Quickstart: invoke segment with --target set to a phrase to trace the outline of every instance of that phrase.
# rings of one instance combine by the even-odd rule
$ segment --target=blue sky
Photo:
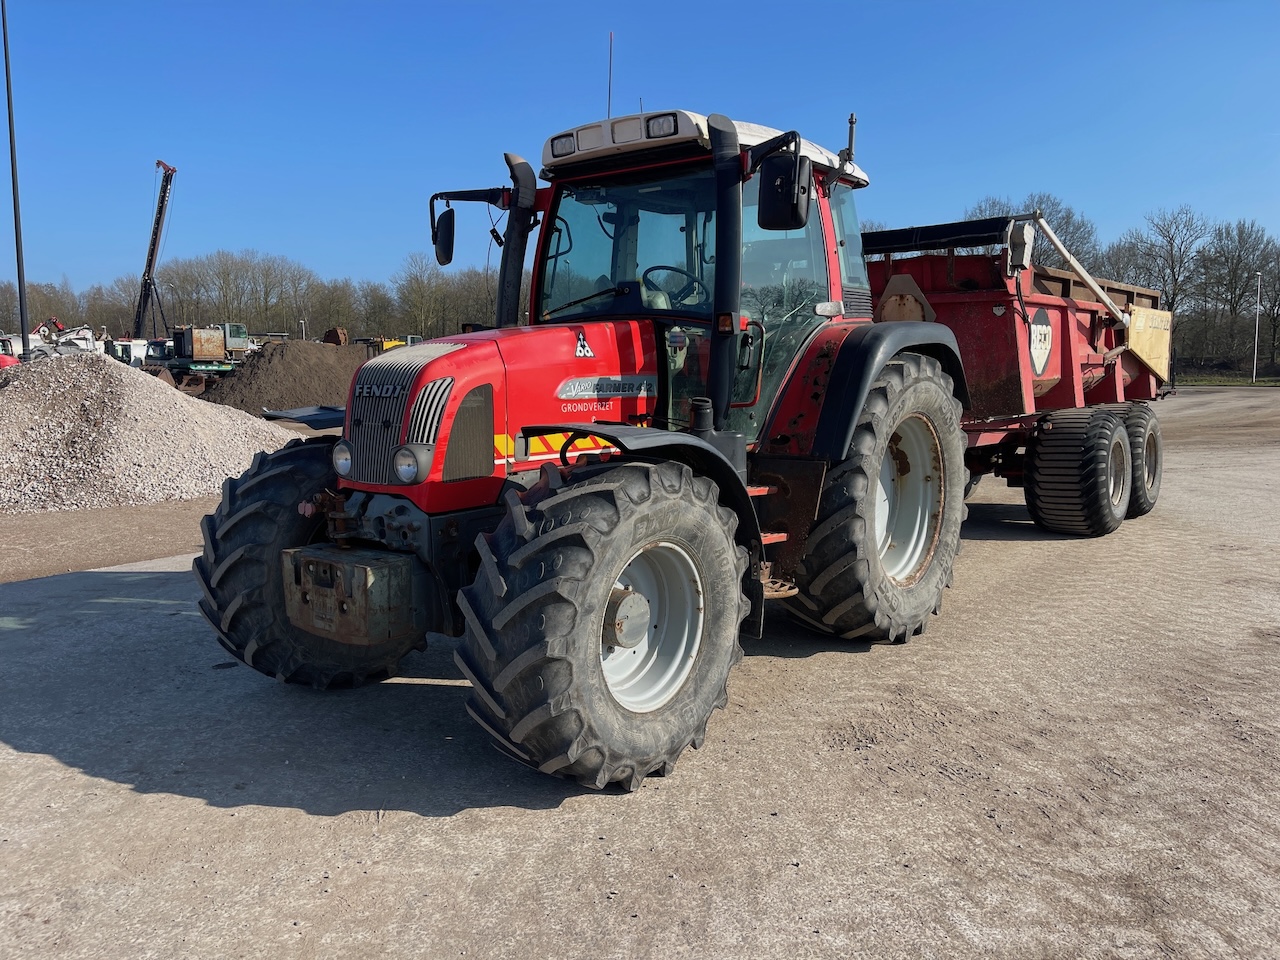
[[[538,163],[547,136],[605,115],[609,30],[614,32],[613,114],[676,107],[790,128],[834,150],[843,145],[848,113],[859,115],[857,158],[872,180],[860,197],[861,214],[897,226],[950,220],[983,196],[1051,191],[1095,221],[1104,242],[1141,223],[1144,212],[1186,204],[1214,219],[1254,218],[1275,235],[1280,226],[1280,2],[1062,3],[930,2],[549,4],[188,0],[9,0],[8,11],[27,281],[69,282],[76,290],[141,271],[154,207],[157,158],[177,167],[162,260],[244,248],[288,256],[327,278],[388,280],[410,252],[428,249],[427,198],[437,190],[497,186],[505,179],[504,149]],[[460,213],[457,265],[483,265],[488,249],[488,219],[474,206]],[[0,279],[16,276],[7,189],[0,246]]]

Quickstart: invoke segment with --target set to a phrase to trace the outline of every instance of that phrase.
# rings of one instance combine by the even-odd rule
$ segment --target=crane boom
[[[140,293],[136,310],[133,335],[136,340],[145,337],[144,328],[145,318],[155,286],[153,274],[159,247],[159,243],[173,178],[177,169],[161,160],[156,160],[156,168],[163,168],[163,172],[145,266],[142,276]]]

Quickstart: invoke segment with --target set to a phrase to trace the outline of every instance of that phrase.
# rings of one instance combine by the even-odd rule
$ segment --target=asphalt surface
[[[0,957],[848,957],[1277,956],[1280,917],[1280,390],[1200,389],[1158,404],[1168,449],[1162,499],[1155,512],[1098,541],[1051,536],[1030,525],[1019,493],[988,478],[975,492],[954,588],[926,634],[902,646],[867,646],[817,638],[774,615],[730,680],[730,705],[712,721],[706,746],[634,794],[590,792],[521,768],[495,751],[462,709],[466,691],[444,642],[406,662],[407,675],[370,689],[322,694],[274,683],[229,660],[197,613],[189,556],[0,585]]]

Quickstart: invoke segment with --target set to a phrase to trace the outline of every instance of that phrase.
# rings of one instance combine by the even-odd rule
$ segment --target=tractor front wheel
[[[259,453],[243,476],[224,481],[222,501],[214,514],[203,517],[204,552],[193,561],[193,571],[203,588],[199,608],[214,629],[222,646],[236,659],[275,679],[322,688],[355,687],[393,675],[400,660],[412,649],[425,647],[425,641],[396,640],[374,645],[346,644],[293,627],[286,616],[281,551],[322,541],[326,533],[324,517],[300,515],[297,505],[325,490],[337,487],[331,463],[332,439],[295,440],[273,453]]]
[[[522,497],[507,494],[507,514],[492,534],[478,538],[479,574],[458,598],[468,628],[455,660],[474,688],[467,710],[505,752],[533,767],[600,789],[613,781],[633,790],[650,774],[666,775],[687,746],[700,746],[712,710],[725,704],[727,674],[741,656],[737,633],[750,605],[740,588],[748,557],[734,539],[737,515],[719,504],[717,486],[680,463],[625,464],[564,487],[557,469],[544,467],[543,479]]]

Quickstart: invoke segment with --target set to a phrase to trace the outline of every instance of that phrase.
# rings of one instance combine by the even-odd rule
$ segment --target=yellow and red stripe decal
[[[561,449],[570,436],[570,433],[555,433],[528,438],[528,460],[543,460],[558,457]],[[516,445],[514,437],[505,435],[494,435],[494,463],[515,462]],[[569,448],[570,453],[595,453],[614,449],[607,441],[594,436],[576,438]]]

